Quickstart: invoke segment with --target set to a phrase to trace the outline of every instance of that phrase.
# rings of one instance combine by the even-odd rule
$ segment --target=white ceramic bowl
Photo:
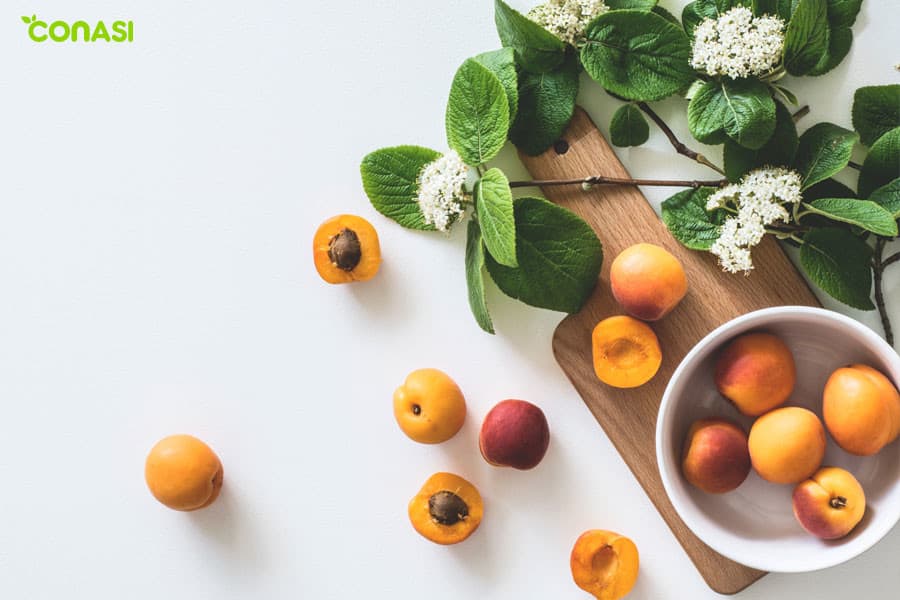
[[[900,519],[900,439],[872,457],[856,457],[841,450],[828,435],[824,465],[841,466],[854,474],[865,490],[867,505],[866,515],[856,529],[843,539],[825,542],[805,532],[793,517],[791,495],[793,486],[771,484],[752,472],[739,488],[726,494],[707,494],[689,485],[681,473],[680,462],[683,442],[691,422],[703,417],[722,416],[738,421],[748,433],[753,419],[742,415],[718,393],[714,383],[714,367],[718,351],[733,337],[753,329],[775,333],[788,344],[797,362],[798,383],[787,404],[807,407],[821,416],[823,386],[833,369],[852,363],[867,363],[888,375],[896,383],[900,382],[900,356],[873,331],[851,318],[823,309],[791,306],[765,309],[736,318],[711,332],[688,353],[673,375],[663,396],[657,423],[656,438],[657,460],[665,490],[683,521],[701,539],[719,553],[735,561],[760,570],[779,572],[802,572],[825,568],[847,561],[876,544]]]

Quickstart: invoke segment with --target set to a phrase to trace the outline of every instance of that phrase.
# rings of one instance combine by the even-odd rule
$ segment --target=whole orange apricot
[[[446,374],[438,369],[419,369],[409,374],[403,384],[395,390],[393,397],[394,416],[402,431],[414,441],[427,444],[435,444],[449,440],[459,431],[465,420],[467,410],[464,397],[458,385]]]
[[[570,556],[570,566],[574,582],[582,589],[593,595],[599,600],[619,600],[628,594],[636,582],[639,570],[639,556],[637,548],[630,539],[613,532],[601,530],[590,530],[583,533],[576,541]]]
[[[430,541],[444,545],[456,544],[466,539],[478,528],[483,516],[483,501],[476,487],[460,476],[450,473],[440,472],[432,475],[409,504],[408,509],[409,518],[416,531]]]
[[[649,381],[657,373],[662,361],[662,354],[657,336],[647,324],[632,317],[621,315],[601,320],[594,328],[592,335],[593,365],[597,378],[611,386],[619,388],[631,388],[640,386]]]
[[[844,469],[833,467],[822,467],[810,478],[797,485],[792,494],[793,511],[798,522],[810,533],[822,539],[837,539],[849,534],[863,518],[866,506],[865,494],[862,487],[853,475]]]
[[[673,310],[687,293],[688,284],[685,272],[681,263],[677,258],[663,248],[652,244],[640,243],[625,249],[613,261],[610,272],[610,282],[613,295],[626,312],[635,317],[647,321],[659,320]]]
[[[732,402],[743,415],[758,416],[782,404],[790,397],[796,383],[796,367],[792,353],[785,343],[775,335],[761,332],[753,332],[738,336],[727,345],[717,360],[715,375],[715,382],[720,393]]]
[[[145,462],[145,480],[152,494],[159,502],[172,509],[182,511],[190,511],[203,508],[211,504],[218,496],[223,484],[223,467],[218,457],[208,445],[193,436],[178,434],[161,439],[151,450]]]
[[[900,430],[900,396],[890,380],[876,370],[864,365],[854,365],[837,369],[832,373],[825,385],[823,396],[823,415],[829,432],[840,447],[851,454],[866,456],[874,454],[893,441]]]
[[[315,267],[322,279],[331,284],[341,284],[369,280],[377,274],[381,263],[381,256],[379,240],[376,230],[366,219],[355,215],[343,214],[327,220],[316,231],[313,241],[313,251]]]
[[[752,425],[748,439],[749,451],[753,467],[762,478],[774,483],[793,484],[809,477],[820,467],[824,456],[826,442],[824,429],[820,420],[813,412],[801,407],[783,407],[767,413],[757,419]]]
[[[737,424],[729,420],[718,418],[709,418],[696,421],[691,425],[685,440],[682,459],[682,471],[689,483],[708,493],[723,493],[731,491],[740,486],[749,474],[751,467],[747,436]]]

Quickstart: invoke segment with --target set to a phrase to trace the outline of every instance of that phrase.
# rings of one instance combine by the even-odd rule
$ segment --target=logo
[[[53,21],[49,24],[45,21],[37,19],[36,15],[21,17],[22,21],[28,25],[28,36],[35,42],[41,43],[46,41],[59,42],[82,42],[134,42],[134,21],[115,20],[109,26],[102,20],[96,22],[93,26],[86,21],[80,20],[70,23],[60,20]]]

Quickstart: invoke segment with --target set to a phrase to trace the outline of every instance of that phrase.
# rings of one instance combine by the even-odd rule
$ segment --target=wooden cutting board
[[[655,452],[655,427],[661,396],[676,366],[699,340],[717,326],[744,313],[775,305],[821,305],[778,245],[770,236],[754,250],[755,269],[750,276],[723,274],[714,256],[686,249],[673,238],[638,188],[631,186],[595,186],[589,193],[577,185],[544,188],[545,197],[579,214],[593,227],[603,244],[605,261],[596,292],[580,312],[564,319],[555,331],[553,346],[555,357],[710,587],[721,594],[735,594],[766,574],[726,559],[699,540],[680,519],[665,492],[657,466]],[[663,363],[657,375],[645,386],[628,390],[614,389],[598,381],[592,368],[591,333],[598,320],[623,312],[612,296],[609,284],[609,266],[618,252],[638,242],[650,242],[666,248],[683,263],[691,290],[672,314],[652,325],[663,349]],[[532,177],[539,180],[581,178],[591,175],[623,177],[630,176],[587,114],[579,107],[563,139],[567,144],[558,143],[539,157],[521,156]],[[673,155],[671,160],[688,160]]]

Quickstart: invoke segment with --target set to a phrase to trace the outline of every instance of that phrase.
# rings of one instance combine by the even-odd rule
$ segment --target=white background
[[[405,231],[373,211],[362,192],[357,169],[361,156],[378,147],[410,142],[445,149],[443,110],[452,75],[464,58],[498,46],[489,0],[329,2],[6,1],[0,19],[0,282],[0,597],[13,599],[268,598],[581,598],[569,574],[568,557],[573,540],[586,528],[608,528],[630,535],[641,549],[641,573],[633,598],[714,598],[551,356],[550,337],[561,315],[525,307],[488,290],[498,336],[482,334],[469,314],[464,287],[462,228],[448,236]],[[852,91],[860,85],[896,82],[898,4],[890,0],[866,0],[850,58],[824,78],[785,81],[812,110],[800,128],[825,119],[849,127]],[[226,486],[217,504],[195,515],[171,512],[153,501],[143,482],[143,458],[157,438],[186,431],[210,442],[225,464]],[[820,573],[768,576],[742,594],[742,598],[889,598],[899,585],[900,531],[855,561]],[[430,448],[408,441],[392,420],[391,393],[411,369],[441,367],[459,381],[471,414],[459,436]],[[437,547],[420,538],[407,522],[406,504],[429,474],[451,470],[476,482],[486,499],[486,518],[476,536],[456,547]],[[490,468],[477,453],[477,424],[494,403],[509,396],[527,399],[545,408],[553,438],[544,462],[530,473]],[[379,228],[384,256],[383,271],[369,284],[325,286],[313,269],[310,240],[319,222],[341,211],[362,214]],[[19,16],[36,12],[41,19],[134,19],[134,44],[34,44]],[[679,157],[656,130],[646,148],[618,151],[635,176],[706,177],[711,173]],[[616,104],[591,83],[580,98],[604,130]],[[657,108],[687,140],[683,101],[673,98]],[[894,268],[885,291],[900,327],[900,268]],[[524,176],[509,147],[497,163]],[[645,190],[655,204],[674,190]],[[847,311],[875,326],[875,316]],[[682,1],[661,4],[680,13]]]

